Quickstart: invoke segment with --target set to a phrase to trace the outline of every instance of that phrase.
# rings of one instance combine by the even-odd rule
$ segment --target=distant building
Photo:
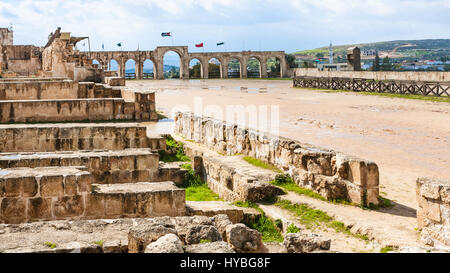
[[[362,49],[361,52],[361,56],[375,56],[376,54],[376,50],[372,49]]]
[[[323,71],[343,71],[348,70],[348,64],[346,63],[332,63],[330,64],[317,64],[317,66],[318,70]]]
[[[348,70],[356,71],[360,71],[361,69],[361,52],[359,48],[357,47],[351,47],[347,49],[347,58]]]

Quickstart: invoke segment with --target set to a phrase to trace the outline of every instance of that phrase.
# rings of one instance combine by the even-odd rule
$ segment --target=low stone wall
[[[438,245],[442,245],[450,247],[450,181],[446,181],[426,178],[419,178],[416,183],[416,191],[418,204],[419,206],[417,212],[418,227],[421,231],[421,241],[426,244],[431,246]]]
[[[125,86],[125,78],[123,77],[118,77],[112,76],[114,77],[104,77],[104,82],[109,85],[112,86]]]
[[[361,78],[379,80],[400,80],[415,81],[424,82],[431,81],[446,82],[450,82],[450,72],[421,72],[417,71],[407,72],[381,71],[375,71],[377,72],[369,71],[320,71],[316,68],[312,69],[296,68],[294,71],[294,76],[324,77],[330,78],[334,77],[351,78]]]
[[[42,152],[65,151],[90,150],[98,149],[109,150],[120,150],[128,148],[142,148],[165,149],[165,142],[164,138],[148,138],[146,134],[146,127],[140,126],[134,123],[88,124],[78,123],[72,124],[38,124],[28,125],[24,124],[6,125],[0,125],[0,152]]]
[[[77,98],[121,98],[121,88],[113,87],[104,84],[100,84],[91,82],[80,82],[78,86],[78,93]]]
[[[366,205],[373,204],[378,204],[379,190],[379,178],[378,167],[376,163],[345,155],[341,153],[316,147],[287,138],[272,136],[267,134],[209,118],[195,116],[191,113],[176,113],[175,118],[175,133],[180,135],[190,140],[204,144],[212,150],[228,155],[241,154],[251,156],[276,166],[291,175],[295,182],[300,186],[314,190],[328,199],[345,199],[353,203]]]

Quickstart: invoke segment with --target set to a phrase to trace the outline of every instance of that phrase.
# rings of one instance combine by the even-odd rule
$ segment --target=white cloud
[[[75,35],[90,36],[93,49],[99,49],[103,41],[108,49],[114,49],[114,45],[120,41],[124,43],[124,49],[136,49],[138,42],[141,48],[151,49],[159,45],[170,44],[172,39],[161,39],[160,32],[170,31],[174,33],[174,43],[192,45],[196,42],[205,41],[211,44],[218,40],[226,40],[229,50],[241,50],[245,42],[246,48],[259,49],[259,45],[263,44],[262,49],[279,49],[288,51],[326,45],[330,39],[338,43],[360,42],[393,39],[439,38],[450,38],[450,1],[446,0],[374,0],[370,1],[350,0],[166,0],[95,0],[91,1],[81,0],[64,1],[60,0],[1,0],[0,5],[0,26],[8,26],[11,21],[15,28],[15,38],[18,43],[37,44],[45,44],[48,34],[59,26]]]

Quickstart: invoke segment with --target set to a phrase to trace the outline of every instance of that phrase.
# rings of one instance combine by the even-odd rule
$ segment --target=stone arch
[[[242,61],[240,57],[235,56],[231,56],[227,61],[226,68],[227,66],[227,77],[230,78],[240,78],[242,75]]]
[[[162,57],[162,71],[165,79],[166,78],[177,78],[181,79],[184,71],[183,70],[183,63],[184,57],[183,59],[183,54],[181,54],[179,50],[175,49],[169,49],[164,51],[162,52],[165,52],[161,55]],[[164,71],[164,60],[166,56],[169,52],[173,52],[177,54],[179,58],[179,67],[177,72],[176,69],[171,68],[170,71]]]
[[[222,78],[222,69],[223,61],[221,61],[221,59],[217,57],[213,57],[208,60],[208,78]],[[216,60],[217,60],[217,62],[213,61]]]
[[[146,58],[142,64],[143,77],[141,78],[146,79],[156,79],[156,62],[151,58]],[[149,64],[153,65],[152,66],[151,68],[147,66],[146,68],[146,63]]]
[[[93,65],[97,65],[97,66],[100,70],[102,67],[102,63],[101,59],[100,61],[95,58],[93,60],[92,58],[92,63]]]
[[[132,58],[124,58],[125,72],[124,70],[125,74],[124,75],[126,79],[136,79],[137,70],[136,68],[137,62]]]
[[[108,70],[111,71],[116,71],[117,75],[120,76],[119,74],[121,70],[121,66],[120,61],[118,61],[114,58],[110,58],[108,61]]]
[[[204,77],[203,73],[204,65],[201,59],[197,57],[191,57],[189,60],[189,78],[192,79],[199,79]],[[191,65],[194,60],[198,61],[197,62],[197,63],[192,66]]]
[[[263,62],[261,58],[253,55],[248,58],[246,67],[245,68],[247,72],[247,78],[261,78],[262,76],[262,70]],[[256,67],[256,63],[257,61],[258,65]],[[256,60],[256,62],[254,61],[252,60]]]

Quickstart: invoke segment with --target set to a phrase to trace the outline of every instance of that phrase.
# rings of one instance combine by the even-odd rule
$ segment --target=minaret
[[[333,64],[333,50],[332,43],[330,40],[329,55],[329,63],[332,64]]]

